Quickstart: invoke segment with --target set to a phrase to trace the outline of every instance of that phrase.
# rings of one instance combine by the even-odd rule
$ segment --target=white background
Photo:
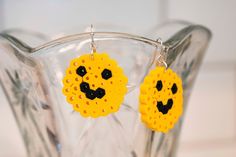
[[[38,1],[34,0],[23,0],[19,1],[15,0],[0,1],[0,29],[15,28],[19,27],[47,33],[53,33],[68,29],[86,26],[92,23],[111,23],[123,27],[131,27],[133,32],[140,32],[151,28],[165,19],[182,19],[206,26],[213,32],[213,38],[197,80],[191,97],[190,104],[188,109],[180,142],[180,146],[178,154],[179,157],[212,157],[210,156],[219,157],[225,156],[230,157],[236,157],[236,56],[236,1],[232,0],[148,0],[118,0],[120,1],[107,0],[93,1],[89,0],[85,1],[45,0]],[[22,142],[14,120],[4,98],[1,89],[0,91],[0,157],[24,157],[25,155]]]

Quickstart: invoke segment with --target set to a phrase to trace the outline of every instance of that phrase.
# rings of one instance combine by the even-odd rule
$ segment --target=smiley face
[[[157,67],[148,74],[145,78],[143,83],[140,88],[140,104],[139,109],[141,113],[141,117],[142,121],[146,124],[146,126],[153,130],[160,131],[164,133],[172,129],[174,125],[178,120],[182,113],[183,107],[183,95],[182,82],[178,75],[170,69],[166,69],[163,67]]]
[[[85,117],[94,117],[105,116],[111,113],[116,112],[119,108],[127,91],[126,83],[128,79],[124,74],[122,69],[118,66],[116,62],[110,58],[107,54],[103,53],[103,54],[94,53],[93,56],[89,54],[86,54],[72,60],[69,67],[67,68],[65,76],[63,80],[64,87],[63,88],[63,92],[66,97],[67,101],[72,105],[74,110],[80,112],[81,115]]]

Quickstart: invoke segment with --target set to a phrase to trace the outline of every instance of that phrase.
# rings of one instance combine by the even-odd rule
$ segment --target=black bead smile
[[[156,106],[159,111],[160,112],[164,114],[167,114],[170,109],[172,108],[173,104],[173,99],[170,98],[170,100],[169,98],[166,105],[164,105],[162,101],[157,101],[157,105]],[[159,93],[162,89],[163,87],[163,84],[161,80],[158,80],[155,87]],[[178,89],[176,83],[174,83],[171,88],[171,91],[173,95],[177,93]]]
[[[161,111],[163,114],[167,114],[170,109],[172,108],[173,104],[173,100],[172,99],[168,99],[166,106],[165,104],[164,106],[162,101],[157,101],[157,107],[160,113]]]
[[[105,93],[105,90],[102,88],[97,88],[96,90],[90,89],[90,87],[88,83],[86,82],[81,82],[80,87],[81,92],[85,93],[85,94],[87,98],[92,100],[96,98],[100,98],[100,99],[104,97]]]
[[[99,98],[100,99],[104,97],[106,93],[104,89],[99,87],[99,88],[95,89],[97,90],[90,89],[90,87],[89,83],[85,82],[81,82],[80,84],[80,88],[81,92],[85,93],[85,94],[87,98],[92,100],[96,98]],[[107,80],[111,78],[112,76],[112,72],[108,69],[104,69],[101,74],[101,77],[105,80]],[[83,66],[79,66],[76,70],[77,75],[81,76],[83,78],[86,74],[87,72],[85,67]]]

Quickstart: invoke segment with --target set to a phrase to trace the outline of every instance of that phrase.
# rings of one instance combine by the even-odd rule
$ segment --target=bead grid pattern
[[[66,74],[63,80],[64,87],[63,88],[63,92],[67,99],[68,103],[72,104],[74,110],[79,112],[83,117],[91,117],[96,118],[101,116],[105,116],[111,113],[117,112],[121,104],[127,91],[127,87],[126,87],[128,80],[124,74],[122,68],[119,67],[115,60],[111,59],[106,53],[97,54],[99,53],[94,53],[93,55],[89,54],[86,54],[72,60],[69,66],[66,71]]]

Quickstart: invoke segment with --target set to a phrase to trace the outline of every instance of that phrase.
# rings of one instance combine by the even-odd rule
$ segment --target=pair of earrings
[[[122,69],[115,60],[111,59],[106,53],[97,53],[93,38],[94,34],[91,30],[91,45],[92,49],[91,54],[86,54],[72,60],[63,79],[63,94],[66,96],[67,102],[71,104],[74,110],[79,112],[84,117],[91,117],[95,118],[113,113],[118,111],[127,91],[127,87],[128,79],[125,75]],[[162,54],[158,58],[159,63],[155,69],[151,70],[144,80],[140,87],[139,106],[139,110],[141,114],[141,118],[148,128],[165,133],[171,129],[178,120],[182,113],[183,107],[183,91],[181,78],[169,68],[168,69]]]

